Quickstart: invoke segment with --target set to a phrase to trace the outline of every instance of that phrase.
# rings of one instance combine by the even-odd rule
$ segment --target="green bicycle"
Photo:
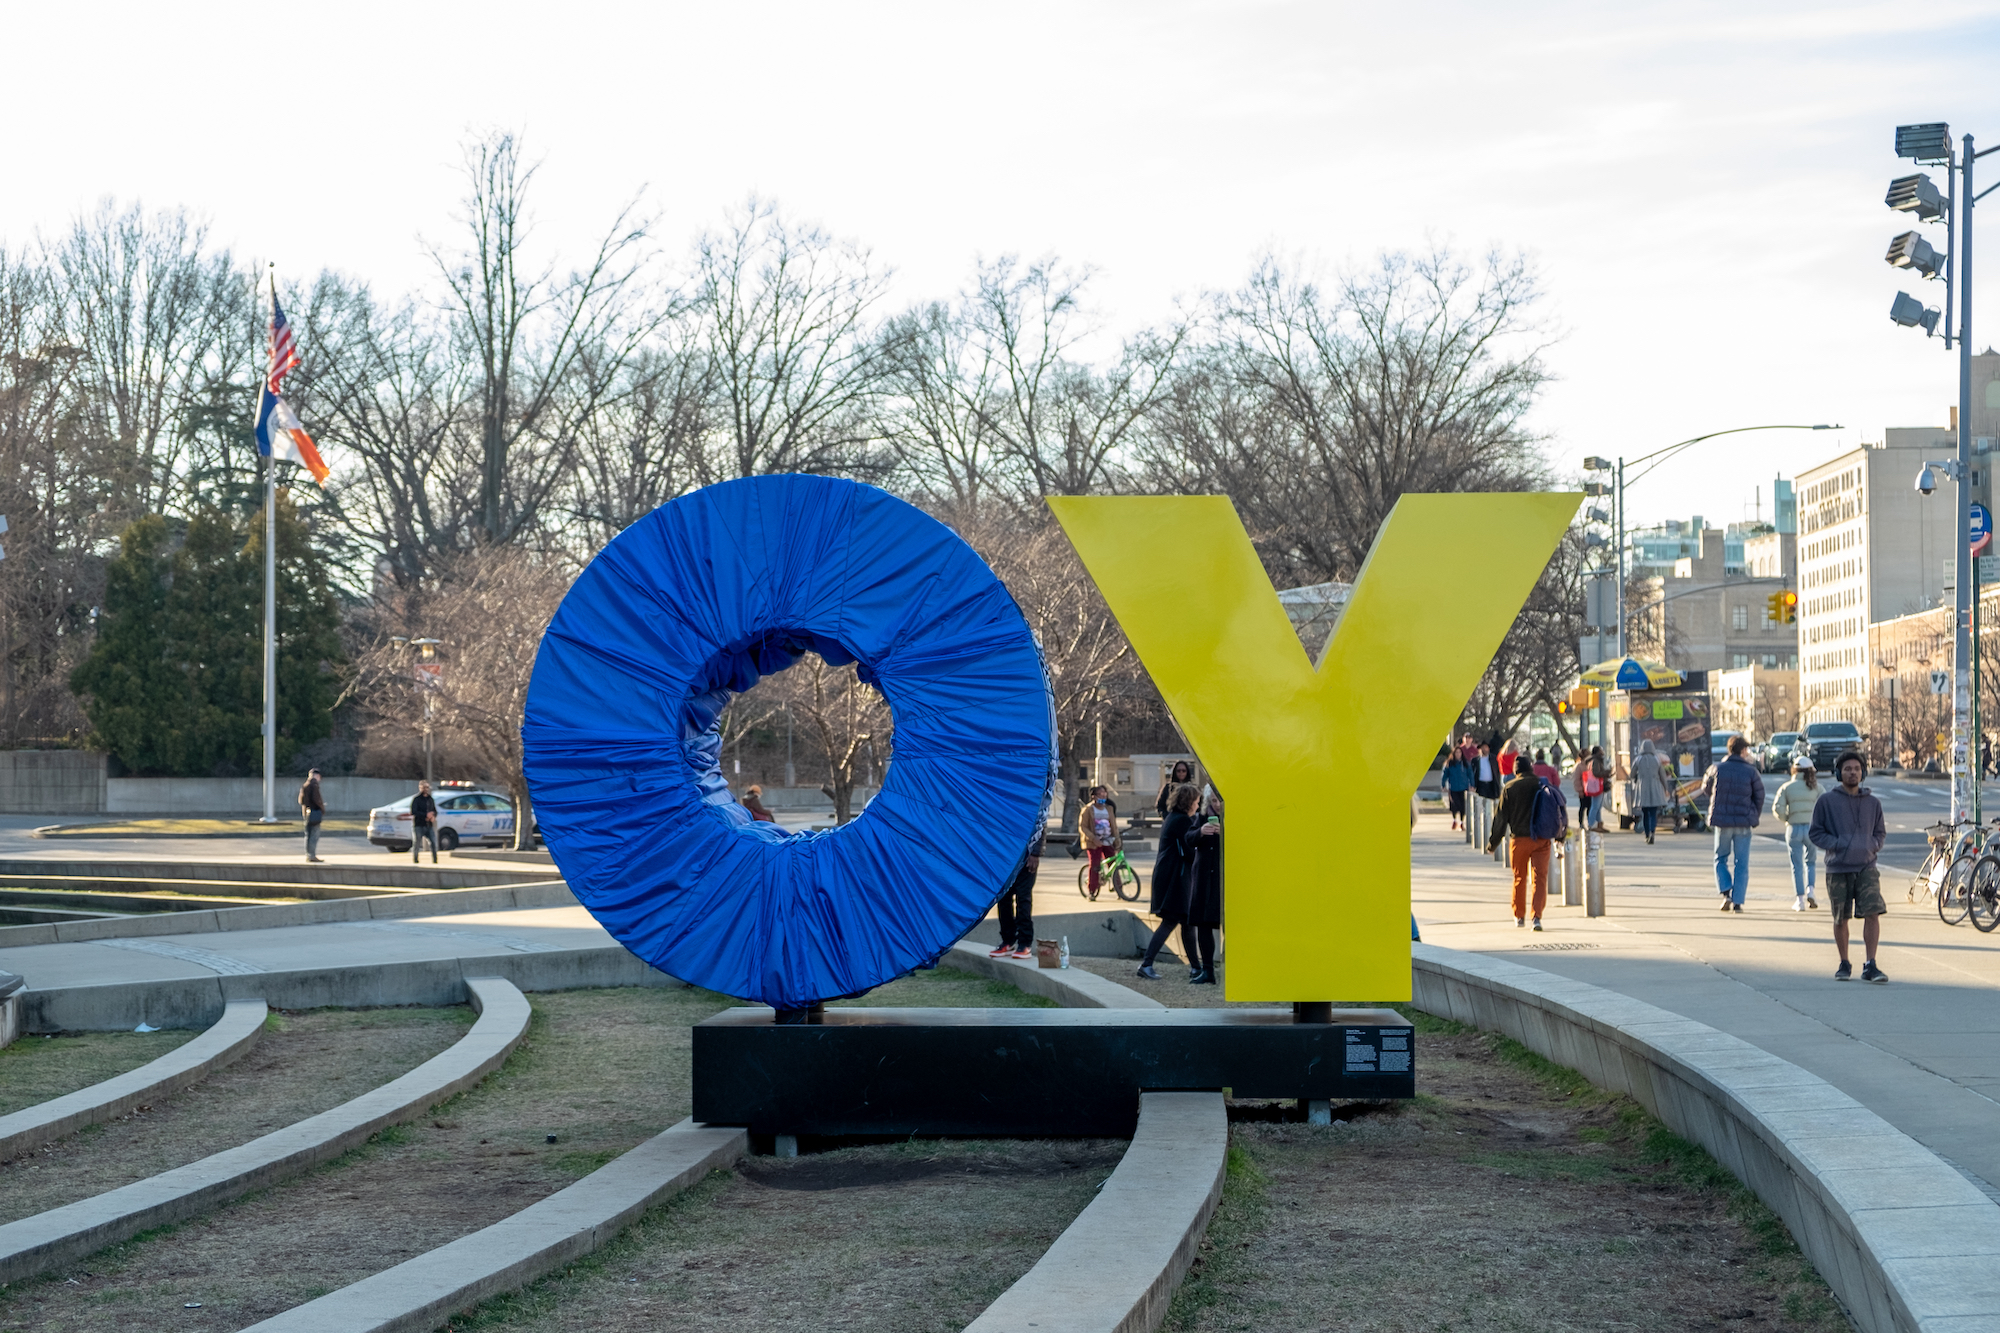
[[[1117,898],[1127,902],[1136,901],[1139,896],[1139,876],[1126,859],[1122,845],[1099,863],[1100,885],[1108,884]],[[1094,902],[1097,896],[1090,888],[1090,866],[1086,864],[1079,870],[1077,884],[1080,895]]]

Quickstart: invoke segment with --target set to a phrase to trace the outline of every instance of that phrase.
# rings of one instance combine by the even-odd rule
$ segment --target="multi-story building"
[[[1927,499],[1916,492],[1913,482],[1924,461],[1952,457],[1956,431],[1948,428],[1889,428],[1882,443],[1863,445],[1798,475],[1797,484],[1800,693],[1809,720],[1849,720],[1865,726],[1879,670],[1870,652],[1870,625],[1938,607],[1948,587],[1956,530],[1948,480],[1939,488],[1943,499]],[[2000,355],[1973,358],[1990,380],[2000,368]],[[1983,458],[1974,463],[1984,473]]]
[[[1797,687],[1798,674],[1795,669],[1769,668],[1759,664],[1713,673],[1709,675],[1713,730],[1719,733],[1740,732],[1754,741],[1763,741],[1780,732],[1796,730],[1798,714]]]
[[[1681,557],[1667,573],[1640,581],[1636,586],[1633,626],[1635,645],[1652,643],[1667,665],[1682,669],[1715,671],[1759,667],[1769,671],[1796,670],[1798,649],[1795,627],[1778,622],[1769,615],[1769,594],[1791,585],[1796,576],[1796,537],[1766,525],[1744,525],[1732,561],[1728,532],[1709,527],[1698,534],[1693,555]]]

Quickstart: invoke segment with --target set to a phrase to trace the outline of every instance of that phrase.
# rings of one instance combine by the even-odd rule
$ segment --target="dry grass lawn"
[[[173,1030],[148,1033],[82,1032],[24,1036],[0,1051],[0,1117],[126,1073],[162,1056],[199,1034],[197,1029]]]
[[[1829,1291],[1770,1212],[1706,1154],[1668,1133],[1628,1099],[1608,1095],[1507,1040],[1421,1016],[1416,1103],[1337,1108],[1348,1124],[1236,1123],[1224,1202],[1166,1326],[1180,1333],[1254,1329],[1264,1333],[1536,1330],[1777,1330],[1826,1333],[1850,1328]]]

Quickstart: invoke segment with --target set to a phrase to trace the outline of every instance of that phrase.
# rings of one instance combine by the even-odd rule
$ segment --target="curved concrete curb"
[[[196,1162],[81,1201],[0,1226],[0,1283],[16,1281],[155,1227],[191,1217],[247,1193],[295,1176],[356,1146],[381,1129],[416,1117],[433,1105],[474,1084],[499,1065],[526,1034],[531,1012],[524,995],[509,982],[479,977],[464,983],[481,1017],[458,1044],[391,1082],[320,1114]]]
[[[730,1165],[747,1151],[747,1134],[741,1129],[709,1127],[686,1119],[567,1188],[495,1224],[397,1266],[252,1326],[246,1333],[424,1333],[460,1311],[521,1286],[608,1243],[649,1208],[702,1179],[709,1171]]]
[[[1086,1007],[1164,1009],[1161,1004],[1144,995],[1083,969],[1042,969],[1031,960],[988,957],[988,946],[959,942],[939,962],[1012,984],[1028,993],[1054,1000],[1061,1007]]]
[[[85,1127],[120,1116],[145,1100],[166,1096],[202,1079],[247,1051],[261,1034],[268,1010],[261,998],[229,1002],[220,1021],[199,1036],[155,1060],[119,1076],[0,1118],[0,1163]]]
[[[1220,1196],[1226,1164],[1228,1125],[1223,1095],[1219,1092],[1150,1092],[1142,1094],[1139,1126],[1123,1159],[1097,1195],[1033,1267],[966,1328],[969,1333],[1150,1333],[1164,1321],[1172,1295],[1191,1263]]]
[[[1707,1149],[1785,1221],[1799,1245],[1866,1333],[1917,1330],[1940,1333],[2000,1328],[2000,1208],[1936,1155],[1822,1079],[1737,1037],[1612,991],[1483,955],[1413,943],[1415,1003],[1429,1012],[1506,1034],[1607,1089],[1629,1094],[1677,1133]]]
[[[311,902],[240,906],[0,927],[0,949],[109,939],[251,930],[329,923],[578,905],[565,883],[559,879],[508,885],[434,890],[384,890],[377,896],[331,899]]]

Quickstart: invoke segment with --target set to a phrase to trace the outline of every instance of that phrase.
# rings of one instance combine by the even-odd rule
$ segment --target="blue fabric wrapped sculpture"
[[[982,917],[1017,870],[1045,808],[1054,775],[1053,708],[1038,645],[1007,589],[963,539],[910,505],[874,487],[794,474],[718,483],[661,507],[608,544],[570,590],[541,644],[522,726],[527,777],[541,830],[565,879],[597,920],[635,955],[671,975],[722,993],[790,1009],[868,989],[935,960]],[[896,723],[885,786],[859,819],[834,830],[805,835],[750,821],[722,779],[716,718],[730,699],[811,649],[836,665],[858,661],[861,678],[882,690]]]

